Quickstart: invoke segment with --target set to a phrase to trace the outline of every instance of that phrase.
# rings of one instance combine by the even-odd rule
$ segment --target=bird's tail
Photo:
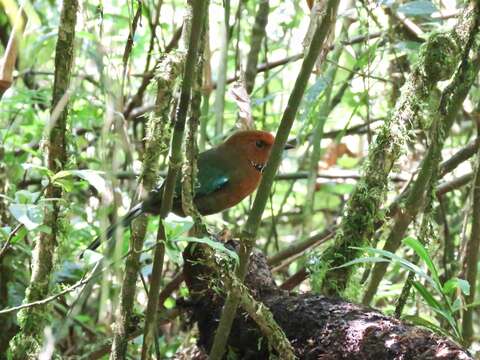
[[[109,226],[106,232],[106,240],[111,240],[119,227],[124,228],[128,227],[132,221],[144,213],[143,201],[135,206],[118,222]],[[100,246],[102,238],[103,237],[99,236],[80,254],[80,259],[83,258],[84,254],[86,250],[95,250]]]

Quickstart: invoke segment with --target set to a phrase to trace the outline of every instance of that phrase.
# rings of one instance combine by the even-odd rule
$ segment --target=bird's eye
[[[257,148],[262,148],[266,145],[265,144],[263,141],[259,140],[257,140],[256,143],[255,142]]]

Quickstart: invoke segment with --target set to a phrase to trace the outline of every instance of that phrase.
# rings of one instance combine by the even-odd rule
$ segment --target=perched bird
[[[274,141],[274,136],[264,131],[247,130],[236,132],[220,145],[199,154],[197,165],[198,169],[197,180],[194,197],[194,202],[201,215],[207,215],[217,213],[234,206],[254,191],[259,184]],[[143,213],[158,214],[160,210],[163,190],[161,186],[149,193],[143,201],[134,207],[116,224],[109,227],[106,235],[107,239],[112,238],[118,226],[127,227],[132,221]],[[173,202],[172,210],[176,215],[184,216],[181,198],[181,180],[177,179],[176,187]],[[100,244],[100,236],[89,245],[88,249],[95,250]],[[288,144],[284,147],[288,149],[294,147]]]

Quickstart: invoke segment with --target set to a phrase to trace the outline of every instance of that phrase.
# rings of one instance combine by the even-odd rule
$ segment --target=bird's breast
[[[247,172],[240,177],[234,178],[223,188],[211,194],[196,199],[196,205],[201,214],[206,215],[217,213],[227,209],[236,205],[255,191],[261,179],[261,174],[256,171],[254,172]]]

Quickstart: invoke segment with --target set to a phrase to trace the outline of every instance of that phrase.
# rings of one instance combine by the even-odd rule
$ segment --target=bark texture
[[[371,308],[347,302],[337,298],[331,298],[310,293],[298,294],[286,292],[277,287],[263,255],[259,252],[254,252],[251,257],[246,282],[254,298],[264,303],[273,314],[275,320],[283,330],[295,350],[295,355],[300,359],[350,359],[354,360],[363,359],[391,360],[400,359],[441,359],[474,359],[452,341],[382,314]],[[200,334],[198,346],[208,351],[213,341],[214,333],[224,299],[210,282],[214,265],[210,257],[211,251],[201,245],[184,252],[186,282],[192,296],[191,310],[193,320],[198,323]],[[247,317],[246,313],[240,313],[235,319],[228,343],[229,348],[243,359],[266,359],[271,355],[265,339],[253,321]],[[196,351],[191,359],[204,359],[202,352]]]

